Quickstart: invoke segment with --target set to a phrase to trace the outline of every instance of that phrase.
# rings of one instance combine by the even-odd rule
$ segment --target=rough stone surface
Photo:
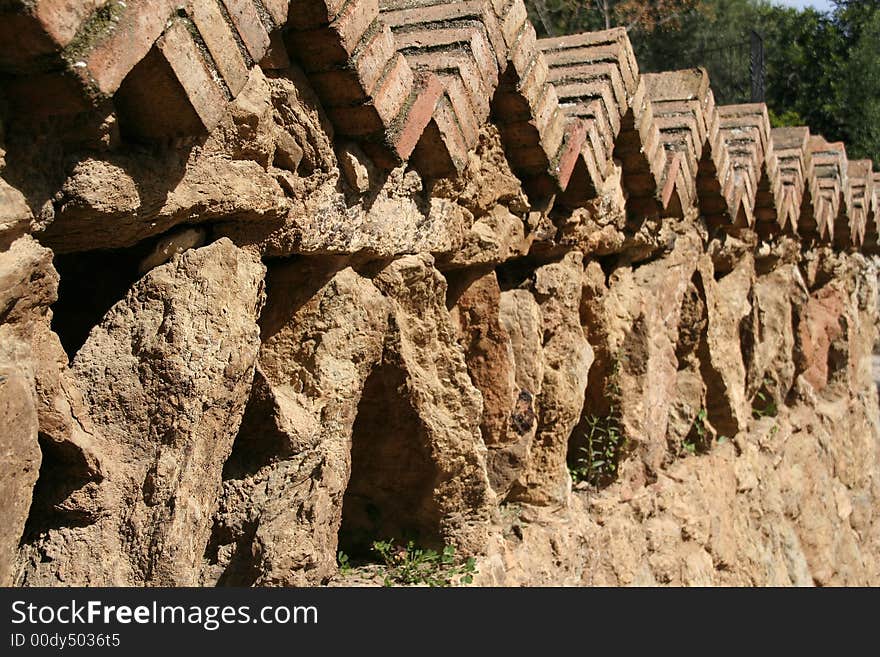
[[[41,460],[41,453],[37,438],[38,427],[37,406],[33,367],[27,346],[16,338],[9,327],[4,326],[0,328],[0,454],[3,460],[0,469],[0,511],[4,520],[0,536],[0,586],[11,586],[14,581],[14,571],[19,542],[29,514],[33,489],[38,477]]]
[[[488,448],[489,483],[500,496],[506,494],[517,474],[517,465],[522,466],[525,448],[534,434],[535,424],[534,404],[535,390],[517,387],[515,354],[510,335],[501,317],[501,293],[495,273],[491,272],[468,284],[467,288],[460,294],[452,310],[453,322],[463,348],[470,378],[483,397],[483,413],[480,427],[482,437]]]
[[[532,292],[540,308],[543,332],[542,348],[543,362],[543,373],[540,396],[537,402],[537,431],[531,446],[528,463],[521,481],[513,490],[509,499],[541,505],[566,503],[571,484],[566,465],[568,437],[578,421],[583,406],[588,374],[594,355],[581,327],[579,311],[582,285],[583,255],[572,251],[561,262],[543,266],[536,271]]]
[[[342,502],[351,470],[352,431],[367,376],[379,362],[388,325],[389,303],[368,280],[349,268],[338,271],[323,271],[291,263],[272,269],[268,277],[269,302],[261,320],[263,339],[254,389],[231,455],[224,468],[223,490],[202,577],[204,584],[249,585],[300,585],[325,583],[335,571],[336,546],[343,510]]]
[[[263,303],[263,267],[252,256],[223,240],[202,249],[186,252],[142,278],[106,316],[77,355],[71,370],[85,392],[85,406],[102,435],[98,448],[105,462],[103,477],[62,471],[54,475],[66,485],[77,487],[62,503],[63,512],[35,518],[41,529],[23,549],[23,582],[104,585],[143,584],[185,585],[195,583],[220,485],[220,475],[248,397],[259,340],[256,319]]]
[[[16,239],[29,229],[32,215],[24,197],[20,192],[0,179],[0,248],[6,248]]]
[[[482,550],[488,535],[490,510],[496,500],[489,485],[486,468],[486,447],[479,430],[483,407],[481,396],[469,377],[463,353],[455,338],[455,332],[446,307],[446,282],[434,266],[431,256],[410,256],[399,259],[378,274],[374,281],[377,288],[391,300],[392,317],[383,360],[391,370],[391,381],[400,376],[400,382],[396,388],[401,408],[398,415],[403,421],[416,423],[415,432],[399,434],[392,440],[411,440],[414,433],[422,443],[423,456],[428,456],[430,467],[420,486],[425,486],[418,522],[432,524],[427,529],[434,532],[433,540],[456,546],[461,552],[470,553]]]
[[[805,284],[798,268],[793,264],[783,264],[772,271],[758,277],[755,283],[754,303],[757,310],[760,335],[756,336],[752,367],[748,374],[747,382],[760,387],[770,394],[777,404],[783,404],[794,384],[795,370],[794,353],[796,337],[793,330],[796,309],[803,306],[807,293]]]
[[[632,266],[618,266],[608,277],[606,285],[604,274],[598,266],[588,267],[584,278],[581,312],[586,330],[599,357],[588,395],[585,413],[599,417],[606,417],[613,404],[627,439],[626,451],[636,454],[649,473],[657,470],[665,459],[670,404],[679,397],[679,361],[675,351],[685,327],[681,325],[682,308],[693,276],[699,252],[699,237],[692,231],[686,231],[675,239],[673,249],[659,258]],[[633,473],[637,478],[645,475]]]
[[[750,299],[753,295],[754,265],[751,259],[747,258],[740,262],[733,271],[723,276],[717,282],[715,269],[705,256],[700,262],[699,273],[707,304],[708,323],[706,335],[706,346],[709,357],[706,364],[712,373],[704,375],[710,385],[707,394],[707,409],[710,420],[718,432],[729,437],[737,433],[744,427],[749,411],[746,401],[746,367],[743,350],[745,340],[743,323],[752,311]]]
[[[577,492],[565,514],[538,512],[531,508],[508,507],[502,537],[479,564],[481,585],[555,584],[599,586],[849,586],[876,583],[878,538],[876,513],[870,501],[876,493],[877,442],[872,436],[875,410],[868,405],[834,402],[818,408],[795,407],[787,417],[750,421],[740,454],[731,441],[716,447],[710,455],[682,459],[660,472],[657,481],[634,492],[627,485],[617,484],[597,493]],[[851,449],[868,455],[867,460],[851,458]]]
[[[521,2],[467,3],[305,3],[289,13],[285,2],[167,3],[113,3],[110,26],[104,13],[38,11],[36,22],[9,4],[2,14],[17,38],[0,42],[0,60],[6,62],[0,137],[0,585],[381,585],[386,569],[372,545],[384,540],[476,558],[478,585],[880,585],[880,410],[871,364],[878,358],[878,243],[874,181],[842,149],[803,128],[771,129],[765,107],[716,107],[705,71],[641,75],[624,30],[538,41]]]

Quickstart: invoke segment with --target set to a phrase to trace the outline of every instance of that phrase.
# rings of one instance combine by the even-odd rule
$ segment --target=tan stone
[[[593,351],[581,328],[579,311],[582,287],[583,255],[573,252],[566,255],[561,262],[543,266],[536,271],[533,294],[540,307],[543,326],[543,373],[540,396],[536,404],[538,426],[522,481],[517,483],[511,494],[511,500],[543,505],[566,503],[571,484],[566,462],[569,436],[580,418],[589,371],[593,361]]]
[[[37,438],[38,427],[37,402],[32,361],[27,345],[18,340],[9,326],[0,326],[0,516],[3,520],[0,536],[0,586],[11,586],[14,582],[16,555],[29,513],[34,486],[37,480],[41,461],[41,454]]]
[[[349,269],[324,271],[292,263],[272,268],[268,277],[269,300],[261,321],[263,337],[255,386],[230,458],[225,465],[223,491],[202,577],[203,584],[248,585],[303,585],[324,583],[336,570],[337,537],[343,513],[343,498],[350,474],[352,431],[367,376],[380,362],[390,306],[369,280]]]
[[[0,178],[0,248],[5,249],[16,239],[28,230],[32,218],[32,214],[23,195],[16,189],[9,185]],[[0,167],[2,167],[2,146],[0,146]]]
[[[390,299],[393,317],[382,362],[389,367],[388,380],[397,381],[398,411],[405,427],[412,427],[430,456],[430,468],[421,479],[423,500],[420,504],[420,523],[428,523],[436,539],[457,547],[464,554],[474,554],[483,550],[487,539],[489,512],[495,501],[486,473],[486,448],[479,431],[482,408],[481,397],[469,378],[465,361],[445,306],[446,284],[428,256],[408,256],[394,262],[374,279],[374,285]],[[373,413],[383,407],[378,402]]]
[[[220,472],[227,457],[246,402],[258,345],[256,318],[262,305],[263,266],[252,256],[223,240],[201,249],[189,251],[148,273],[105,317],[76,356],[72,370],[84,394],[84,403],[101,435],[96,446],[104,461],[103,478],[72,482],[83,487],[72,495],[61,526],[45,525],[43,531],[23,548],[23,581],[30,584],[195,584],[220,486]]]

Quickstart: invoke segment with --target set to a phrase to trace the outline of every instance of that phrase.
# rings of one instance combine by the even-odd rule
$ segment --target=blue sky
[[[833,7],[830,0],[771,0],[772,3],[791,7],[801,8],[812,7],[821,11],[830,11]]]

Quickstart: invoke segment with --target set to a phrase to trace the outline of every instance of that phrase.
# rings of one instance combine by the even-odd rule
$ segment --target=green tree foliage
[[[880,0],[857,2],[841,2],[838,14],[845,38],[852,45],[848,51],[846,73],[842,82],[841,112],[842,122],[840,135],[848,143],[848,153],[851,158],[870,157],[877,168],[880,163]]]
[[[709,70],[717,100],[722,103],[748,102],[751,98],[750,62],[750,41],[753,30],[762,37],[765,51],[765,97],[774,125],[807,125],[831,141],[845,140],[850,158],[870,158],[880,165],[880,0],[836,0],[833,13],[785,8],[764,0],[702,0],[666,3],[583,0],[528,0],[533,19],[541,36],[602,29],[608,24],[626,26],[644,72],[704,66]],[[637,21],[639,5],[650,6],[653,10]]]
[[[543,36],[571,33],[571,26],[578,26],[578,31],[605,29],[616,26],[625,26],[629,32],[650,33],[659,27],[678,25],[682,19],[691,14],[700,6],[702,0],[652,0],[647,2],[643,0],[528,0],[527,4],[534,23]]]

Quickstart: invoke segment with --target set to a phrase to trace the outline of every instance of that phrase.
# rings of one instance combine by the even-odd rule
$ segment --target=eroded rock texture
[[[51,505],[32,514],[33,526],[24,546],[23,583],[101,585],[147,584],[184,585],[195,583],[220,486],[220,474],[231,448],[250,387],[260,337],[256,321],[263,303],[263,265],[253,256],[224,239],[208,247],[188,252],[149,273],[101,320],[73,361],[70,372],[82,390],[85,411],[100,434],[94,446],[101,462],[100,471],[61,455],[45,482]]]
[[[848,162],[845,150],[802,128],[772,129],[763,105],[717,107],[705,70],[642,75],[624,30],[538,41],[521,2],[423,2],[425,13],[376,2],[246,2],[234,22],[211,2],[196,0],[181,7],[150,1],[115,4],[116,20],[96,28],[72,3],[6,3],[0,10],[0,34],[11,12],[39,12],[19,38],[40,45],[40,57],[0,37],[0,493],[0,585],[300,586],[381,583],[376,540],[476,556],[480,585],[880,585],[880,419],[871,363],[878,341],[880,180],[869,162]],[[340,574],[340,551],[353,570]],[[73,39],[85,24],[93,38]]]

